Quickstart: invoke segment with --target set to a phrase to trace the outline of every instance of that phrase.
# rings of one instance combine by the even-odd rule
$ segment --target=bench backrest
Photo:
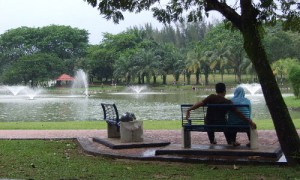
[[[204,121],[206,116],[207,110],[207,108],[214,108],[217,113],[217,108],[222,108],[222,110],[226,109],[229,111],[226,115],[227,121],[228,119],[227,124],[236,125],[245,125],[246,123],[241,119],[236,116],[232,109],[236,108],[248,118],[250,118],[250,109],[249,105],[241,104],[209,104],[205,106],[200,107],[194,110],[190,111],[190,117],[187,121],[186,116],[186,111],[194,104],[183,104],[181,106],[182,126],[189,125],[204,125]],[[234,122],[231,122],[232,116],[234,113],[235,117]],[[231,116],[230,120],[228,117],[229,113]]]
[[[231,111],[229,111],[228,114],[228,124],[233,125],[247,125],[248,123],[244,121],[239,117],[238,116],[235,112]],[[239,105],[235,107],[245,116],[250,119],[251,119],[251,113],[250,106],[248,105]]]
[[[186,112],[189,108],[193,106],[193,104],[182,104],[181,106],[182,126],[187,125],[192,123],[194,125],[200,125],[204,124],[204,120],[205,120],[207,106],[203,106],[191,111],[190,112],[190,117],[188,121],[186,118]]]
[[[117,108],[115,104],[113,104],[101,103],[102,109],[103,109],[104,119],[107,123],[114,124],[119,124],[119,116]]]

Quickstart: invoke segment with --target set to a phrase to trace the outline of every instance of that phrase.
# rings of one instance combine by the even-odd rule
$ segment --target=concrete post
[[[115,125],[107,123],[107,132],[108,138],[120,138],[120,131],[118,131],[118,127]]]
[[[253,149],[257,149],[258,147],[258,133],[256,129],[254,129],[250,128],[250,148]]]
[[[186,131],[183,126],[182,129],[182,142],[183,140],[182,144],[184,148],[191,148],[191,133],[190,131]]]

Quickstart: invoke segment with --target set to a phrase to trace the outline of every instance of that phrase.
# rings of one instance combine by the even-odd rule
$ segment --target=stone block
[[[120,138],[120,132],[119,128],[115,125],[111,124],[107,124],[107,132],[108,138]]]
[[[135,121],[124,122],[120,122],[120,129],[121,143],[138,142],[143,142],[143,121],[139,121],[135,120]]]

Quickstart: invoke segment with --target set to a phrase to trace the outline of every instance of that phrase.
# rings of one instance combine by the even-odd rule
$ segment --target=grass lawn
[[[144,161],[124,160],[87,155],[82,152],[74,141],[70,140],[53,141],[43,140],[0,140],[1,149],[0,154],[0,178],[19,179],[109,179],[261,179],[265,180],[268,179],[272,180],[277,179],[296,179],[300,177],[300,166],[295,167],[260,165],[239,165],[236,171],[232,165],[192,164],[186,163]]]
[[[92,156],[83,153],[76,142],[72,140],[57,140],[53,141],[47,140],[0,140],[0,178],[19,179],[264,179],[298,179],[300,176],[300,166],[294,167],[263,165],[238,165],[238,170],[234,169],[234,165],[195,164],[189,163],[160,162],[148,161],[143,161],[123,160],[98,156]],[[106,124],[102,121],[86,121],[82,122],[0,122],[1,129],[106,129]],[[180,129],[180,121],[144,121],[144,129]],[[261,120],[256,122],[261,129],[273,129],[271,120]],[[299,129],[300,123],[295,123]]]
[[[59,129],[57,130],[66,129],[106,129],[106,125],[105,121],[69,121],[65,122],[0,122],[0,130],[7,130],[11,129],[13,130],[22,129],[45,130],[49,129],[52,130]],[[143,125],[145,130],[180,130],[181,128],[181,122],[179,119],[178,121],[174,120],[158,120],[160,121],[154,120],[147,120],[142,123],[144,124]],[[260,130],[274,130],[274,126],[272,121],[270,120],[254,120],[257,125],[259,131]],[[296,128],[300,130],[300,119],[294,119],[293,121]]]

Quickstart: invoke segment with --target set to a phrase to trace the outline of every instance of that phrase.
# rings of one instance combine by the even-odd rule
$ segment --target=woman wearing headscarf
[[[251,120],[251,103],[249,99],[245,98],[245,93],[244,89],[240,86],[235,89],[233,98],[231,100],[233,104],[235,104],[250,105],[246,107],[238,107],[238,109],[245,115],[246,112],[249,115]],[[234,125],[238,125],[245,124],[245,122],[240,119],[235,113],[229,113],[228,116],[228,124]],[[232,141],[236,146],[240,145],[237,141],[236,143],[236,138],[237,132],[232,132],[231,137]],[[250,140],[250,132],[247,132],[248,139]],[[248,143],[247,146],[250,146],[250,143]]]

